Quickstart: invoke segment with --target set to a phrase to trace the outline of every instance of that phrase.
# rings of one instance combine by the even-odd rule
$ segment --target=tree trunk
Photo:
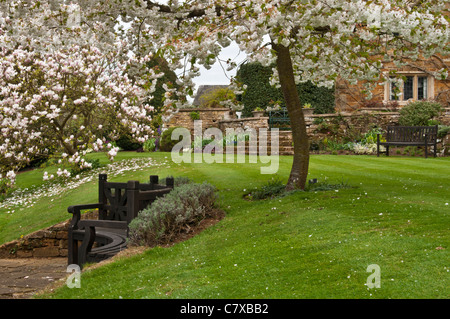
[[[272,43],[272,47],[277,54],[277,67],[281,88],[283,94],[290,119],[290,123],[292,132],[292,136],[294,144],[294,151],[293,162],[286,188],[287,190],[300,189],[305,189],[309,165],[309,141],[306,130],[306,125],[297,89],[295,82],[293,68],[289,48],[278,44]]]

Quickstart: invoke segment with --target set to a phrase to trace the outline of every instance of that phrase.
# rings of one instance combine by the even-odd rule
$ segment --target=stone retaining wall
[[[226,129],[226,128],[230,128],[237,129],[242,128],[243,130],[250,129],[268,128],[268,122],[269,118],[267,117],[255,117],[253,118],[231,119],[227,120],[223,120],[219,121],[219,129],[223,132],[225,133]]]
[[[400,114],[395,111],[389,111],[385,108],[367,108],[352,112],[343,112],[331,114],[316,114],[305,117],[307,132],[312,142],[321,140],[327,137],[357,137],[365,133],[370,129],[374,127],[380,127],[384,129],[389,125],[397,125]],[[225,134],[227,128],[241,129],[256,128],[268,128],[268,117],[237,118],[234,111],[227,108],[196,108],[194,109],[182,109],[173,115],[169,123],[168,127],[175,126],[185,127],[194,133],[194,121],[191,117],[191,112],[196,112],[202,122],[203,131],[211,127],[219,128]],[[280,134],[280,155],[290,155],[293,153],[292,146],[292,141],[289,142],[289,133]],[[446,108],[438,120],[445,125],[450,125],[450,108]],[[449,147],[448,136],[439,143],[440,151],[448,154]]]
[[[320,114],[313,115],[309,118],[305,119],[306,121],[307,132],[311,141],[318,141],[322,140],[326,137],[328,138],[349,136],[367,133],[372,127],[378,127],[385,129],[390,125],[398,125],[399,112],[388,112],[375,109],[362,109],[358,112],[347,113],[345,112],[333,114]],[[441,156],[448,156],[450,149],[450,134],[445,137],[438,140],[438,151]],[[450,108],[445,108],[443,112],[437,120],[444,125],[450,125]]]
[[[19,258],[62,257],[67,256],[67,236],[68,222],[64,222],[45,229],[32,233],[20,239],[6,243],[0,246],[0,259]]]
[[[173,114],[169,121],[167,125],[168,128],[176,126],[186,128],[193,132],[194,128],[194,121],[191,117],[191,113],[197,113],[200,121],[201,119],[204,130],[211,127],[219,127],[219,121],[226,120],[236,118],[235,112],[227,108],[193,108],[191,109],[181,109],[177,112]]]
[[[306,119],[306,124],[308,132],[310,135],[320,129],[320,124],[324,122],[330,124],[334,124],[338,125],[343,129],[350,127],[359,130],[364,133],[372,127],[376,126],[385,129],[390,125],[397,125],[400,114],[399,112],[389,112],[367,109],[363,109],[358,112],[347,113],[345,112],[333,114],[316,114]],[[450,125],[450,108],[446,108],[438,119],[443,125]]]
[[[60,257],[67,257],[68,253],[68,228],[71,220],[69,220],[35,232],[34,232],[19,239],[0,245],[0,259],[23,258],[37,258]],[[89,212],[82,215],[82,219],[97,219],[98,215],[96,211],[94,212]]]

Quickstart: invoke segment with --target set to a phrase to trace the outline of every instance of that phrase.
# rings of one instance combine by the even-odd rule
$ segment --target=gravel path
[[[70,274],[67,271],[67,258],[24,258],[22,259],[0,259],[0,299],[26,299],[31,298],[37,292],[43,289],[50,284]]]

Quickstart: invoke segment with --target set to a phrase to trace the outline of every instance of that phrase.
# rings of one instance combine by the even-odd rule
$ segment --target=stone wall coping
[[[316,117],[320,118],[325,117],[337,117],[341,116],[348,117],[354,116],[354,114],[353,113],[343,112],[339,112],[341,113],[337,113],[321,114],[316,114],[308,115],[307,117],[313,118]]]
[[[375,111],[362,111],[362,113],[378,114],[391,115],[398,115],[401,113],[394,111],[379,111],[373,110]]]
[[[227,119],[219,120],[220,123],[237,122],[255,121],[263,120],[267,120],[270,118],[268,117],[248,117],[250,118],[233,119]]]
[[[360,116],[364,114],[368,114],[389,115],[398,115],[401,113],[397,112],[375,111],[364,111],[362,112],[357,112],[353,113],[345,112],[338,113],[322,114],[316,114],[310,115],[307,117],[314,118],[318,118],[337,117],[349,117]]]
[[[186,108],[184,109],[178,109],[178,112],[191,112],[200,111],[204,112],[221,111],[233,111],[229,108]]]

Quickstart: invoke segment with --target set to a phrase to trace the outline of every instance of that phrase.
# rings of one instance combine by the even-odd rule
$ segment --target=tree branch
[[[154,2],[150,0],[146,0],[148,9],[152,9],[156,8],[162,13],[173,13],[171,14],[177,13],[172,10],[170,6],[162,4],[154,3]],[[206,13],[206,9],[201,9],[197,8],[187,12],[187,18],[192,18],[204,16]],[[215,6],[215,9],[217,16],[220,16],[223,9],[223,7],[221,6]],[[177,18],[177,19],[181,20],[183,19],[181,18]]]

